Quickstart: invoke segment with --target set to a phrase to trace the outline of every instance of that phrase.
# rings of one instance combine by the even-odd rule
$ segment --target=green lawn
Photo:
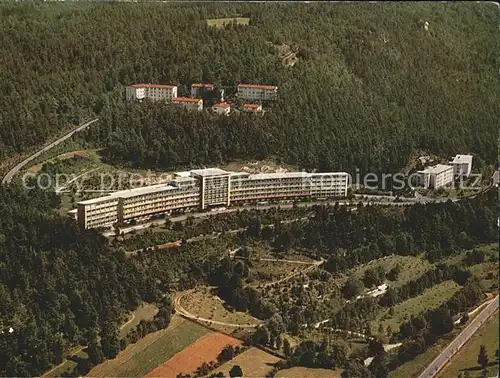
[[[350,275],[354,275],[361,279],[362,279],[366,270],[375,268],[382,266],[387,273],[393,268],[399,265],[401,269],[397,282],[387,282],[390,286],[397,287],[417,278],[427,271],[434,267],[433,265],[421,255],[417,256],[407,256],[391,255],[368,262],[349,270],[343,278],[339,278],[335,280],[338,286],[342,286]]]
[[[234,20],[235,23],[239,25],[249,25],[250,18],[236,17],[232,18],[223,18],[207,19],[207,25],[210,26],[214,26],[220,28],[225,26],[229,24]]]
[[[178,316],[174,316],[171,323],[168,328],[148,335],[134,344],[130,345],[113,360],[109,360],[97,366],[89,372],[88,376],[95,377],[141,377],[168,360],[174,355],[182,350],[210,331],[203,327]]]
[[[440,373],[439,378],[456,377],[462,372],[468,371],[471,378],[480,377],[482,372],[477,362],[477,358],[479,351],[481,345],[485,345],[489,357],[490,365],[487,370],[487,377],[494,377],[498,372],[498,361],[494,356],[499,347],[499,316],[497,311],[488,321],[468,342],[456,356],[452,360],[450,364],[446,366],[444,370]]]
[[[452,297],[454,293],[460,289],[460,286],[453,281],[449,280],[428,289],[418,296],[409,299],[394,306],[394,316],[390,317],[389,314],[389,308],[381,312],[376,320],[372,322],[372,329],[377,330],[381,322],[385,330],[389,324],[393,332],[398,332],[400,324],[407,320],[412,315],[416,315],[429,309],[437,307],[447,300]]]

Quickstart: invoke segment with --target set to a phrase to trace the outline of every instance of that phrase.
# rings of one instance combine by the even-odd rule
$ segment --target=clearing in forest
[[[128,345],[126,349],[119,353],[116,359],[108,360],[92,369],[87,376],[96,377],[139,377],[143,376],[156,367],[167,361],[170,358],[211,331],[199,325],[178,316],[173,316],[170,324],[168,328],[147,335],[136,343]]]
[[[214,370],[213,373],[223,372],[225,377],[229,377],[229,372],[234,365],[239,365],[241,368],[244,376],[253,377],[265,377],[269,371],[271,371],[275,364],[281,359],[260,349],[252,347]]]
[[[208,287],[203,287],[194,291],[190,291],[183,295],[181,293],[180,305],[189,312],[199,317],[229,324],[236,324],[245,326],[252,325],[257,325],[261,322],[247,313],[236,311],[225,305],[223,301],[217,296],[211,293],[211,289]],[[236,327],[211,324],[212,327],[227,333],[232,333]]]
[[[443,303],[453,296],[461,287],[452,280],[448,280],[434,286],[424,291],[422,294],[399,303],[392,307],[394,311],[394,316],[389,316],[389,308],[380,313],[380,317],[376,321],[372,322],[372,329],[377,330],[380,324],[382,324],[385,330],[389,325],[393,332],[398,332],[400,324],[409,319],[412,315],[415,316],[430,309],[439,307]]]
[[[335,370],[318,368],[294,367],[292,368],[278,371],[275,376],[277,378],[340,378],[341,376],[342,370],[338,369]]]
[[[217,360],[217,357],[225,346],[229,345],[238,346],[242,346],[242,341],[223,334],[214,332],[206,335],[194,343],[190,345],[175,355],[166,362],[148,373],[145,377],[175,377],[179,374],[193,374],[204,362],[209,363]]]

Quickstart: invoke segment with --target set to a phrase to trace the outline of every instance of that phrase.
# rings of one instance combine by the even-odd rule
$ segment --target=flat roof
[[[271,85],[252,84],[240,84],[239,83],[238,88],[246,88],[263,89],[272,90],[277,89],[277,86]]]
[[[181,171],[179,172],[175,172],[174,175],[178,177],[189,177],[190,175],[190,171]]]
[[[118,198],[119,197],[115,196],[116,191],[115,193],[111,193],[107,195],[91,199],[80,201],[76,203],[78,204],[89,205],[97,203],[105,202],[113,200],[118,200]]]
[[[129,85],[129,87],[140,88],[161,88],[172,89],[178,87],[174,85],[170,85],[152,84],[131,84],[133,85]]]
[[[462,164],[466,163],[471,164],[472,162],[473,156],[471,155],[456,155],[450,163],[458,164]]]
[[[230,174],[230,172],[217,168],[207,168],[203,169],[191,170],[190,173],[195,175],[207,177],[208,176],[228,175]]]
[[[106,202],[112,200],[117,200],[120,198],[128,198],[136,196],[168,190],[175,189],[179,189],[166,183],[162,183],[143,187],[134,188],[126,190],[118,191],[111,193],[107,195],[92,199],[77,202],[80,204],[88,205],[97,203]]]
[[[166,184],[161,184],[163,185],[156,185],[138,188],[132,189],[124,193],[119,196],[121,198],[129,198],[138,196],[148,194],[156,193],[166,191],[177,189],[180,189],[177,187]]]
[[[192,85],[191,83],[191,87],[199,87],[208,88],[212,88],[214,87],[213,84],[205,83],[193,83]]]
[[[453,169],[453,167],[449,165],[438,164],[433,166],[432,166],[425,169],[421,171],[417,171],[420,173],[431,174],[438,174],[450,169]]]
[[[187,176],[180,176],[175,178],[171,181],[176,182],[180,182],[178,183],[187,182],[192,182],[196,181],[196,178],[191,177]]]
[[[250,175],[248,179],[255,179],[259,180],[270,179],[293,178],[307,178],[317,176],[331,176],[348,175],[344,172],[328,172],[320,173],[298,172],[283,172],[281,173],[259,173]]]
[[[178,102],[178,103],[185,102],[197,103],[203,100],[199,98],[198,98],[178,97],[175,98],[171,101],[175,103]]]
[[[221,108],[227,109],[225,108],[230,108],[230,105],[227,103],[218,103],[213,106]]]
[[[251,174],[250,173],[244,172],[240,172],[232,171],[231,173],[230,171],[230,176],[233,177],[242,176],[247,177]]]

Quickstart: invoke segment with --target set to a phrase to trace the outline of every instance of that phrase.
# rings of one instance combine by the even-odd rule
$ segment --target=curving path
[[[200,317],[191,313],[181,306],[181,302],[182,298],[187,294],[194,290],[189,290],[181,294],[177,294],[174,299],[174,303],[175,311],[182,316],[194,320],[204,322],[211,324],[215,324],[223,326],[235,327],[244,328],[256,328],[261,324],[236,324],[213,320]]]
[[[40,156],[40,155],[58,145],[71,137],[76,133],[86,128],[97,121],[98,121],[98,117],[81,125],[74,129],[55,141],[47,145],[40,150],[31,155],[18,164],[14,167],[6,174],[2,180],[2,184],[6,184],[10,183],[15,175],[27,164],[31,161]]]

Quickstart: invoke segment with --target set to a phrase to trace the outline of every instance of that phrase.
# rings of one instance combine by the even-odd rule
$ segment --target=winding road
[[[37,152],[36,152],[23,160],[14,167],[6,174],[2,180],[2,184],[6,184],[10,183],[15,175],[27,164],[31,161],[40,156],[40,155],[58,145],[64,141],[72,137],[76,133],[83,130],[97,121],[98,121],[98,117],[81,125],[74,129],[55,141],[47,145]]]
[[[433,361],[422,373],[418,378],[428,378],[435,377],[444,367],[449,361],[481,327],[488,319],[492,315],[498,310],[499,304],[499,296],[497,295],[470,323]]]

